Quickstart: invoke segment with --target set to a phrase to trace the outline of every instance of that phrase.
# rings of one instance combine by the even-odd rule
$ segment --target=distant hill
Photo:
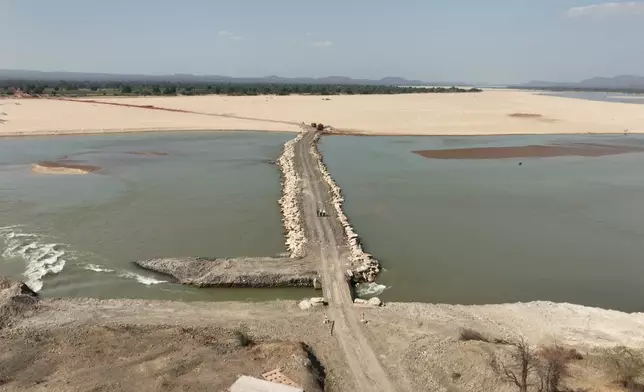
[[[331,76],[319,78],[288,78],[276,76],[237,78],[219,75],[172,74],[164,75],[126,74],[94,73],[66,72],[48,72],[25,70],[0,70],[0,80],[43,81],[65,81],[74,82],[78,81],[101,82],[109,82],[182,83],[253,83],[292,84],[367,85],[389,85],[420,86],[424,85],[435,86],[470,86],[470,84],[459,82],[450,83],[444,82],[425,82],[418,80],[409,80],[398,77],[386,77],[378,80],[362,79],[357,79],[341,76]]]
[[[581,82],[560,82],[538,81],[533,81],[513,87],[528,88],[559,88],[589,89],[612,90],[644,90],[644,76],[622,75],[610,78],[606,77],[596,77],[580,81]]]

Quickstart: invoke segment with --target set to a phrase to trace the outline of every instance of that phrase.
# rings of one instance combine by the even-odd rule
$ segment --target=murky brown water
[[[156,257],[191,256],[221,257],[230,256],[272,256],[285,251],[280,211],[277,201],[280,196],[279,169],[269,161],[277,159],[284,143],[292,134],[241,132],[218,133],[152,134],[0,139],[0,274],[26,280],[46,296],[86,296],[106,298],[122,297],[193,300],[260,300],[312,296],[313,290],[287,289],[201,289],[166,283],[169,278],[138,269],[132,260]],[[97,168],[95,172],[83,175],[53,175],[33,173],[30,165],[41,161],[52,161],[64,166],[72,164]]]
[[[595,157],[582,156],[528,157],[501,159],[427,159],[411,152],[422,150],[444,151],[449,156],[456,149],[507,148],[521,151],[521,146],[546,145],[617,146],[639,152],[644,146],[644,136],[518,136],[496,137],[330,137],[323,139],[322,150],[331,173],[344,191],[347,214],[364,241],[367,250],[381,260],[385,269],[379,281],[388,287],[380,297],[390,301],[416,301],[473,304],[542,300],[568,302],[631,311],[644,311],[641,290],[644,280],[644,153],[637,152]]]

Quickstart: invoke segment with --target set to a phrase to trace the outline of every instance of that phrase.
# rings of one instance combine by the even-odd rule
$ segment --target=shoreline
[[[0,133],[0,139],[44,138],[51,137],[88,136],[86,137],[109,135],[122,135],[148,133],[222,133],[245,132],[274,133],[291,134],[300,132],[296,130],[242,129],[244,128],[237,129],[225,128],[220,129],[208,128],[198,128],[192,129],[178,127],[174,128],[155,128],[143,129],[139,128],[127,129],[101,130],[74,130],[56,131],[28,132],[17,134],[12,134]],[[324,131],[323,136],[328,137],[341,137],[346,136],[369,137],[491,137],[518,136],[585,136],[607,136],[624,135],[624,131],[604,132],[591,132],[579,131],[544,133],[529,133],[525,132],[509,133],[463,133],[461,134],[449,133],[416,134],[412,133],[372,133],[368,131],[343,131],[336,128],[335,131]],[[644,134],[644,130],[640,131],[635,131],[629,130],[627,135],[640,135]]]

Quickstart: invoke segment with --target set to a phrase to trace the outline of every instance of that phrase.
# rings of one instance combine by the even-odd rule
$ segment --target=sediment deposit
[[[64,160],[58,161],[44,161],[32,165],[32,172],[42,174],[86,174],[98,171],[100,167],[92,165],[82,164],[71,162]]]

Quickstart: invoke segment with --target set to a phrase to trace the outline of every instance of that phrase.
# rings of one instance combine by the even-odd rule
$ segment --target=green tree
[[[121,93],[124,94],[131,94],[132,92],[132,87],[128,85],[123,85],[121,88]]]

